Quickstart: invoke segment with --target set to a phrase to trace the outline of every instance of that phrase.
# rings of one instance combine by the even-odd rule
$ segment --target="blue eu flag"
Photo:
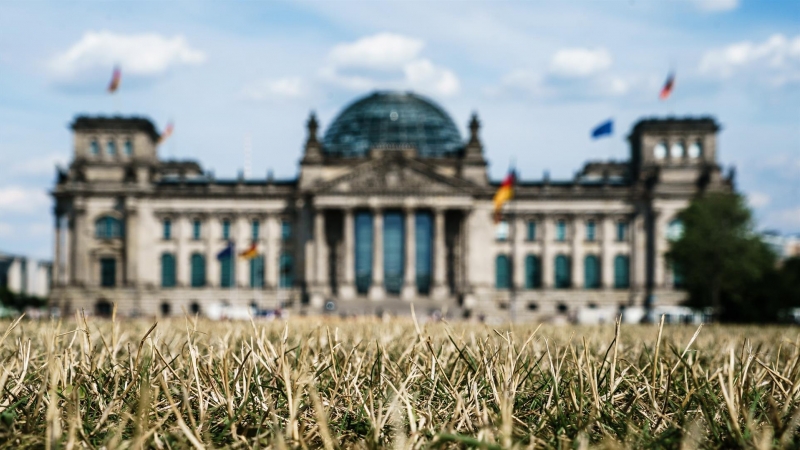
[[[592,130],[591,137],[595,139],[605,136],[609,136],[613,134],[613,119],[609,119],[602,123]]]
[[[232,241],[229,241],[228,244],[225,249],[224,249],[217,254],[217,259],[220,260],[231,257],[233,253],[234,245]]]

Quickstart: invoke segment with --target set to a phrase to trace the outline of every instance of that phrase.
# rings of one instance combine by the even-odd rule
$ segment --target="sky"
[[[759,229],[800,234],[800,2],[793,0],[662,0],[429,2],[353,1],[310,2],[153,2],[0,1],[0,252],[52,258],[53,202],[48,193],[54,186],[56,165],[68,165],[73,151],[69,125],[77,114],[147,116],[162,130],[171,121],[176,131],[159,150],[161,159],[194,159],[218,178],[235,177],[245,166],[245,143],[252,147],[249,178],[293,178],[297,173],[309,112],[316,111],[323,131],[348,103],[376,89],[410,90],[428,96],[450,113],[466,140],[469,116],[477,111],[491,178],[500,179],[513,160],[522,179],[572,178],[587,160],[628,160],[627,136],[634,122],[645,117],[714,116],[721,125],[717,158],[725,170],[735,167],[737,189],[747,196]],[[609,118],[615,122],[613,137],[590,140],[590,129]],[[659,101],[658,94],[669,72],[676,73],[675,91],[667,101]],[[115,64],[123,71],[119,92],[110,96],[105,90]]]

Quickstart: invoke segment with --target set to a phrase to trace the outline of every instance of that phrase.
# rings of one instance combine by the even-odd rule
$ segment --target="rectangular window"
[[[90,150],[92,155],[98,155],[99,153],[99,145],[97,141],[96,140],[92,140],[90,143]]]
[[[540,258],[535,255],[527,255],[525,261],[525,267],[526,275],[525,279],[526,289],[536,289],[541,287],[541,267]]]
[[[205,286],[205,259],[203,255],[198,253],[196,253],[191,256],[191,286],[197,288]]]
[[[174,287],[176,283],[175,263],[175,259],[173,254],[168,253],[164,253],[161,258],[162,274],[162,287]]]
[[[283,241],[287,241],[291,239],[292,235],[292,229],[291,222],[287,220],[283,220],[281,224],[281,236]]]
[[[227,240],[231,239],[230,238],[230,221],[225,219],[222,223],[222,239]]]
[[[404,215],[400,212],[391,211],[384,214],[383,228],[384,276],[384,285],[387,292],[391,294],[400,294],[403,285],[405,260]]]
[[[235,275],[234,272],[233,255],[229,255],[220,259],[220,286],[226,288],[232,287],[234,284]]]
[[[124,146],[124,151],[126,156],[132,156],[133,152],[133,145],[132,141],[129,139],[125,141]]]
[[[371,212],[358,212],[355,216],[355,279],[358,294],[366,295],[372,283],[372,266],[373,244],[373,218]]]
[[[166,240],[170,240],[171,238],[171,220],[166,218],[163,222],[163,239]]]
[[[116,144],[113,140],[109,140],[108,142],[107,140],[107,154],[110,156],[115,156],[116,154]]]
[[[495,262],[495,287],[499,290],[506,290],[510,288],[511,284],[511,263],[509,257],[506,255],[497,255]]]
[[[113,258],[100,258],[101,280],[101,287],[114,287],[116,278],[116,260]]]
[[[617,241],[621,242],[627,240],[628,236],[628,223],[626,222],[621,221],[617,223]]]
[[[629,257],[625,255],[617,255],[614,260],[614,286],[618,289],[630,288],[630,266]]]
[[[596,240],[596,225],[594,221],[590,220],[586,222],[586,240],[591,242]]]
[[[259,240],[260,224],[258,220],[253,220],[251,224],[251,237],[253,241]]]
[[[563,220],[559,220],[556,224],[556,240],[560,242],[562,242],[566,240],[567,235],[566,222]]]
[[[264,285],[264,256],[257,256],[257,257],[250,259],[250,286],[253,288],[262,288]]]
[[[527,240],[530,241],[535,241],[537,238],[536,234],[537,230],[536,223],[535,221],[529,221],[527,224]]]
[[[415,269],[417,292],[421,295],[427,295],[430,293],[432,269],[433,228],[433,222],[432,213],[422,211],[416,213],[415,220],[415,240],[416,260]]]
[[[200,220],[194,220],[193,223],[193,239],[195,240],[199,240],[201,239],[202,231],[202,225]]]

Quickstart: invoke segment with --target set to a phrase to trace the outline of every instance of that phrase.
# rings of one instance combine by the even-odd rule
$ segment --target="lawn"
[[[287,322],[211,322],[198,319],[115,321],[81,317],[60,322],[0,322],[0,448],[206,448],[210,447],[343,448],[682,448],[799,447],[800,333],[799,328],[653,325],[580,327],[536,325],[494,326],[464,323],[417,323],[411,320],[293,318]]]

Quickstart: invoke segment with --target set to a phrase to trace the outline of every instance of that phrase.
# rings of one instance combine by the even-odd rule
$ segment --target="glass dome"
[[[440,107],[431,101],[414,93],[388,92],[375,92],[350,104],[336,117],[326,132],[323,139],[323,150],[325,154],[346,157],[364,157],[371,148],[416,148],[421,157],[439,157],[455,154],[464,147],[459,132],[450,116]]]

